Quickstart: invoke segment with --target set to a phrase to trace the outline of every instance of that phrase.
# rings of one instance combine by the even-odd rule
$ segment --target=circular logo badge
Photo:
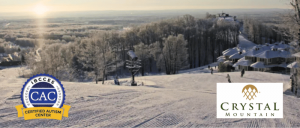
[[[22,103],[25,108],[38,107],[49,107],[60,108],[63,106],[65,98],[65,93],[62,83],[54,77],[50,75],[45,74],[42,74],[34,76],[27,80],[23,86],[21,93],[21,99]]]

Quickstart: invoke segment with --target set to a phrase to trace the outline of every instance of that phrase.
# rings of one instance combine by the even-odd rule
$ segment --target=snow
[[[224,58],[219,58],[217,62],[223,62],[227,59]]]
[[[276,49],[281,48],[279,46],[275,45],[270,47],[272,48],[270,49]]]
[[[282,50],[281,51],[280,57],[281,56],[283,58],[292,58],[292,53],[290,51]]]
[[[257,45],[252,42],[246,39],[243,35],[239,35],[239,47],[241,47],[243,49],[250,49],[254,47],[255,46]]]
[[[278,47],[282,49],[290,48],[292,46],[282,43],[284,42],[277,44]]]
[[[255,57],[262,58],[270,59],[273,58],[280,58],[278,57],[285,58],[291,58],[292,56],[291,52],[283,50],[277,51],[269,50],[271,51],[265,51],[256,55],[255,56]]]
[[[280,51],[265,51],[257,55],[254,55],[259,58],[266,58],[267,59],[280,57]]]
[[[230,49],[223,53],[224,56],[229,56],[234,55],[234,54],[239,52],[238,48],[233,48],[231,49]]]
[[[245,59],[245,57],[241,58],[243,59],[237,60],[239,61],[232,66],[235,67],[236,67],[240,65],[243,66],[249,66],[253,63],[250,61]]]
[[[264,65],[264,62],[257,62],[253,64],[252,63],[251,67],[256,68],[267,68],[276,67],[280,67],[287,68],[287,64],[284,62],[280,64],[276,64]]]
[[[218,61],[216,62],[222,62],[226,61],[226,57],[225,56],[221,56],[217,58]]]
[[[216,73],[218,72],[217,69],[219,62],[217,62],[207,65],[192,69],[184,70],[179,71],[180,74],[191,74],[206,73],[211,73],[211,69],[208,69],[208,67],[209,65],[212,69],[213,67],[213,72]]]
[[[227,60],[227,61],[224,62],[224,64],[233,65],[232,61]]]
[[[266,68],[266,67],[263,62],[257,62],[253,64],[252,63],[251,67],[256,68]]]
[[[228,58],[231,59],[240,59],[244,57],[244,56],[239,53],[236,53],[232,55]]]
[[[300,52],[293,54],[292,56],[296,57],[300,57]]]
[[[256,55],[264,51],[265,50],[258,49],[260,50],[249,50],[245,53],[243,54],[244,56],[255,57],[255,55]]]
[[[259,47],[261,48],[260,49],[264,51],[273,49],[271,47],[271,45],[263,45]]]
[[[216,59],[222,59],[220,58],[224,59],[225,57],[226,56],[221,56]]]
[[[219,16],[218,21],[225,21],[230,22],[234,22],[234,18],[232,17],[220,17]]]
[[[300,100],[291,94],[288,75],[277,74],[261,72],[253,72],[247,71],[242,79],[239,72],[214,73],[213,75],[206,73],[199,73],[194,69],[195,73],[191,74],[183,73],[176,75],[164,75],[156,76],[136,77],[136,81],[143,81],[145,86],[130,87],[132,86],[121,86],[111,85],[112,81],[106,81],[104,85],[99,84],[97,85],[93,82],[87,82],[83,83],[62,81],[66,92],[66,99],[65,104],[71,106],[68,118],[64,117],[61,121],[55,120],[30,120],[26,121],[22,118],[18,118],[16,110],[14,106],[21,104],[20,97],[20,91],[26,79],[17,77],[20,69],[19,67],[0,69],[0,127],[300,127],[299,117],[300,113],[299,108],[300,104]],[[216,83],[227,83],[226,75],[229,74],[233,83],[284,83],[284,107],[284,119],[216,119]],[[128,81],[128,79],[120,79],[120,82]],[[193,73],[193,70],[188,71]]]
[[[231,50],[232,49],[228,49],[224,51],[221,53],[224,54]]]
[[[291,68],[298,68],[299,67],[297,62],[294,62],[290,64],[286,67]]]

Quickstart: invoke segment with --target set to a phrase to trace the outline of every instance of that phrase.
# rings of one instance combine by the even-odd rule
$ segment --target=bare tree
[[[188,66],[188,55],[186,45],[187,47],[187,41],[185,40],[184,39],[183,35],[179,34],[176,38],[176,36],[169,36],[168,38],[164,39],[164,41],[162,45],[157,42],[154,46],[153,49],[152,54],[156,60],[156,61],[161,62],[163,62],[160,64],[163,64],[166,72],[166,74],[174,74],[178,73],[178,70],[185,66]]]
[[[150,57],[150,55],[149,46],[144,44],[145,43],[141,43],[139,44],[134,46],[135,50],[135,52],[138,57],[141,61],[142,66],[141,71],[142,76],[144,76],[146,64],[148,61]]]
[[[300,24],[300,11],[299,0],[291,0],[290,4],[291,4],[294,10],[294,16],[290,16],[291,23],[294,23],[294,28],[297,28],[298,29],[298,33],[297,32],[297,31],[289,35],[292,35],[292,37],[296,38],[298,37],[298,45],[300,40],[299,36],[300,36],[299,34],[298,34],[300,32],[299,26]],[[300,73],[296,73],[300,71],[300,68],[297,68],[296,71],[295,77],[296,75],[296,80],[295,82],[297,86],[296,91],[297,89],[297,94],[296,94],[299,98],[300,96]],[[298,58],[297,61],[299,65],[300,61]],[[298,51],[300,51],[299,48],[298,46]],[[299,35],[297,37],[297,34]],[[298,27],[295,27],[296,26]]]

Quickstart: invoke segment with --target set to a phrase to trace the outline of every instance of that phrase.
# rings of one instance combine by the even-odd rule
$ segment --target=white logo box
[[[217,83],[217,118],[283,118],[283,83]],[[249,101],[251,100],[246,99],[246,96],[244,97],[245,94],[242,92],[243,88],[248,85],[253,85],[257,88],[258,92],[254,98],[254,100]],[[221,110],[221,106],[223,102],[223,107],[224,109],[228,109],[228,111]],[[234,105],[231,103],[237,103],[237,107],[233,109]],[[264,103],[260,105],[260,110],[259,110],[258,106],[259,107],[257,103]],[[241,102],[244,106],[245,104],[244,110],[242,110],[242,105],[240,104]],[[251,109],[250,103],[252,103],[253,110],[248,110]],[[276,103],[276,110],[278,110],[279,111],[275,111],[275,107],[274,103]],[[270,111],[267,106],[267,104],[269,105]],[[236,108],[238,109],[240,110],[236,110]],[[228,115],[229,112],[229,117]],[[243,112],[243,117],[242,115]]]

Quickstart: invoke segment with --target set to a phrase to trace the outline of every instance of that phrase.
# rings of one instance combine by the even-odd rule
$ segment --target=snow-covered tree
[[[144,76],[145,70],[146,65],[148,61],[151,56],[150,55],[149,46],[144,44],[145,43],[141,43],[139,44],[134,46],[135,52],[135,53],[141,61],[141,64],[142,68],[140,69],[142,76]]]
[[[100,76],[102,75],[102,84],[104,84],[105,77],[107,72],[108,72],[113,69],[112,68],[114,58],[113,53],[111,49],[107,40],[107,34],[106,33],[102,34],[96,34],[92,36],[92,39],[84,40],[80,43],[79,50],[80,48],[79,59],[80,61],[88,71],[92,71],[94,73],[95,77],[96,84],[97,84]]]
[[[166,74],[175,74],[179,72],[177,71],[188,64],[188,55],[186,45],[187,45],[187,41],[185,40],[183,35],[179,34],[176,38],[176,36],[170,36],[164,40],[163,44],[163,48],[162,52],[163,58],[165,65]]]

